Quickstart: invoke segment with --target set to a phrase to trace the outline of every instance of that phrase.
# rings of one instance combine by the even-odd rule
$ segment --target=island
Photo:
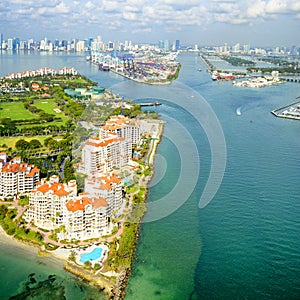
[[[38,247],[40,255],[52,255],[63,260],[65,269],[101,288],[110,298],[123,299],[139,231],[140,222],[146,211],[147,188],[153,173],[153,163],[155,152],[163,131],[163,123],[153,111],[143,112],[140,105],[97,86],[94,82],[77,73],[73,68],[63,68],[57,72],[47,67],[39,70],[10,74],[0,80],[0,223],[6,234],[23,243]]]

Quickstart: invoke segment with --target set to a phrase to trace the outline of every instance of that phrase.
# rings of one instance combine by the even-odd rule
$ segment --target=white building
[[[114,168],[119,168],[123,166],[127,165],[132,155],[132,147],[130,142],[121,137],[111,134],[102,139],[90,137],[83,147],[82,152],[82,162],[79,171],[85,174],[90,175],[94,175],[98,172],[105,173],[110,171]]]
[[[62,238],[69,240],[74,239],[78,240],[82,240],[94,238],[97,238],[108,233],[108,220],[106,211],[107,209],[107,203],[105,199],[100,197],[99,198],[91,197],[80,196],[79,198],[73,200],[69,200],[66,204],[67,212],[67,216],[65,226],[66,231],[60,234]]]
[[[7,158],[5,154],[1,154],[0,159],[0,164],[1,168],[0,171],[0,196],[9,197],[30,192],[31,190],[35,188],[39,180],[39,169],[33,165],[22,163],[19,157],[15,158],[8,162],[7,163]]]
[[[112,116],[107,120],[105,125],[100,128],[100,138],[106,136],[111,133],[117,134],[120,137],[122,137],[129,141],[133,144],[137,144],[139,143],[141,138],[140,123],[138,120],[129,118],[121,115],[117,115],[119,116]]]
[[[90,196],[86,193],[77,196],[77,186],[75,180],[70,181],[68,184],[59,182],[58,176],[52,176],[49,181],[42,180],[38,187],[30,193],[29,204],[25,213],[24,217],[27,222],[33,222],[37,227],[49,230],[59,228],[58,238],[70,240],[74,239],[79,240],[83,240],[92,238],[96,238],[108,233],[107,200],[102,197],[94,197]]]
[[[79,73],[73,68],[63,67],[65,68],[61,68],[59,71],[59,75],[68,75],[66,74],[72,75],[76,75]]]
[[[85,48],[85,44],[84,41],[78,41],[76,45],[76,52],[84,52]]]
[[[122,182],[120,178],[115,174],[111,173],[112,174],[100,174],[96,177],[90,177],[86,178],[85,183],[85,187],[84,189],[86,193],[95,197],[101,197],[106,199],[107,203],[107,214],[110,218],[113,214],[116,216],[120,215],[121,213],[123,202],[122,186]]]
[[[67,216],[66,204],[70,199],[74,199],[77,194],[77,186],[75,180],[70,181],[68,184],[64,183],[59,183],[59,179],[58,176],[52,176],[49,181],[42,180],[36,188],[30,193],[28,210],[25,213],[25,218],[28,222],[32,221],[37,226],[49,230],[60,227],[60,226],[65,224]]]

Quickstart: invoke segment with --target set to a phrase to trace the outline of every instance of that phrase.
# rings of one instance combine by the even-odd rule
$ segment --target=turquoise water
[[[210,163],[210,148],[206,137],[183,111],[168,107],[156,108],[159,113],[167,112],[186,126],[195,138],[200,153],[201,169],[196,189],[184,206],[170,216],[155,223],[142,225],[132,276],[129,282],[126,299],[300,299],[300,239],[299,215],[300,211],[299,193],[300,157],[300,122],[290,120],[278,119],[270,114],[271,110],[293,101],[300,93],[300,84],[286,84],[258,90],[234,88],[230,82],[216,83],[211,81],[208,72],[198,72],[194,56],[180,56],[182,64],[179,80],[191,87],[205,98],[217,115],[223,128],[227,146],[227,159],[226,170],[221,187],[212,202],[204,209],[198,209],[197,202],[202,192],[209,173]],[[174,148],[164,138],[158,149],[158,153],[166,159],[168,168],[163,179],[150,190],[150,201],[156,200],[173,187],[180,170],[179,158]],[[164,88],[160,88],[161,98],[165,94]],[[236,111],[240,107],[241,115],[237,116]]]
[[[300,94],[300,84],[290,83],[256,90],[235,87],[229,82],[212,82],[204,67],[194,55],[184,55],[179,56],[182,66],[178,80],[203,96],[217,115],[224,133],[227,149],[226,169],[222,184],[214,198],[204,209],[198,209],[198,202],[209,176],[211,161],[211,150],[206,134],[186,111],[166,104],[153,108],[163,116],[171,116],[187,128],[197,145],[200,159],[200,174],[196,186],[188,200],[177,211],[165,218],[155,222],[142,224],[131,277],[128,285],[126,299],[175,299],[300,299],[300,229],[299,225],[300,205],[299,197],[300,155],[300,122],[275,118],[269,111],[294,101]],[[121,82],[126,85],[124,96],[140,92],[144,98],[151,97],[152,89],[160,95],[158,101],[168,100],[171,91],[176,94],[176,85],[151,87],[134,83],[109,72],[103,74],[86,62],[84,56],[69,55],[63,56],[39,56],[27,57],[19,55],[11,57],[0,55],[0,76],[13,71],[28,69],[31,64],[35,67],[65,65],[74,67],[103,86],[118,90],[115,85]],[[4,299],[16,294],[28,279],[29,274],[35,272],[45,287],[49,287],[48,276],[56,273],[60,287],[65,287],[68,299],[86,299],[83,294],[73,295],[72,285],[81,284],[70,275],[61,270],[61,266],[35,256],[7,249],[1,243],[0,280],[5,283],[1,289]],[[155,176],[149,194],[149,201],[156,201],[171,191],[178,180],[181,170],[179,151],[170,139],[163,138],[159,145],[157,153],[164,158],[155,160]],[[92,292],[83,286],[84,295]],[[188,183],[192,179],[187,176],[184,183]],[[195,101],[191,97],[181,101]],[[235,113],[238,108],[241,113],[240,117]],[[175,133],[175,138],[183,138]],[[204,71],[198,72],[199,66]]]
[[[68,300],[97,299],[101,300],[105,299],[104,295],[100,293],[98,289],[91,287],[63,269],[62,262],[50,257],[37,257],[37,250],[33,251],[16,244],[13,245],[5,243],[1,238],[0,249],[1,253],[0,258],[0,278],[1,282],[0,289],[0,299],[11,299],[60,300]]]
[[[88,262],[86,261],[91,261],[99,259],[101,257],[103,249],[101,248],[95,248],[94,250],[89,253],[81,254],[80,257],[80,262],[83,263]]]

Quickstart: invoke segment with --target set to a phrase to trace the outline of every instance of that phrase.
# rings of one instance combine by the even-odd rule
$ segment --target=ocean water
[[[21,300],[25,299],[48,300],[63,300],[68,299],[80,300],[84,299],[87,300],[96,299],[103,300],[107,298],[96,288],[90,286],[77,278],[68,272],[64,271],[62,262],[51,257],[38,257],[36,248],[33,250],[18,244],[11,244],[11,242],[7,242],[5,238],[1,238],[0,249],[0,278],[1,282],[0,287],[0,299],[17,299]]]
[[[183,54],[179,56],[182,66],[179,77],[175,83],[168,86],[156,86],[140,85],[111,73],[102,73],[86,61],[83,55],[6,55],[0,55],[0,77],[10,72],[47,66],[56,68],[73,65],[78,71],[114,91],[137,100],[155,97],[164,104],[155,108],[163,118],[171,117],[187,129],[198,149],[199,157],[188,157],[195,165],[200,159],[200,170],[196,185],[187,201],[173,213],[162,219],[142,224],[130,280],[128,285],[126,299],[260,299],[300,299],[300,229],[299,222],[300,206],[299,187],[300,165],[300,122],[276,118],[269,111],[294,101],[300,94],[300,84],[290,83],[256,90],[235,87],[229,82],[213,82],[198,58],[193,54]],[[227,151],[226,168],[221,186],[212,201],[203,209],[199,209],[198,203],[210,173],[211,163],[211,149],[208,137],[190,113],[179,107],[165,102],[178,92],[178,83],[185,84],[188,96],[181,101],[197,101],[196,95],[202,95],[216,115],[224,133]],[[6,284],[1,290],[4,299],[16,294],[28,279],[29,273],[36,273],[40,281],[45,281],[49,275],[56,275],[57,280],[67,291],[69,282],[76,285],[78,281],[69,281],[70,275],[61,271],[61,267],[33,255],[30,260],[24,260],[22,252],[8,250],[1,244],[1,267],[0,280]],[[149,192],[149,202],[157,201],[171,192],[182,172],[181,158],[188,149],[177,150],[176,140],[185,141],[183,136],[175,130],[173,140],[166,137],[171,124],[167,123],[164,137],[158,147],[153,182]],[[184,189],[194,179],[186,175],[179,188]],[[67,299],[86,299],[78,291],[78,298],[70,294]],[[83,292],[88,293],[87,288],[82,286]],[[195,109],[201,109],[196,102]],[[237,108],[242,113],[238,117]],[[200,66],[203,72],[197,71]]]
[[[185,125],[193,136],[201,136],[196,140],[201,160],[201,170],[196,189],[184,206],[168,217],[157,222],[142,225],[132,276],[129,282],[126,299],[300,299],[300,229],[298,216],[300,212],[299,184],[300,168],[300,122],[275,118],[269,111],[293,101],[300,93],[300,84],[288,83],[259,90],[236,88],[229,82],[211,82],[208,72],[197,72],[199,66],[205,70],[199,59],[190,55],[181,55],[182,68],[178,80],[192,88],[206,99],[218,117],[224,133],[227,149],[226,169],[222,184],[214,198],[204,209],[198,209],[197,203],[208,177],[210,166],[210,148],[205,134],[187,117],[182,117],[181,109],[169,111],[172,115]],[[157,199],[174,186],[175,169],[181,169],[174,149],[164,139],[158,149],[158,153],[169,160],[170,172],[165,172],[165,178],[150,190],[149,201]],[[162,107],[157,108],[158,112],[169,109]],[[161,98],[165,94],[161,88]],[[242,113],[238,117],[237,108]]]

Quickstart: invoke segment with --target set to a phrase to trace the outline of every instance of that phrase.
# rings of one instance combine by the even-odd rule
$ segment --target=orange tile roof
[[[47,182],[47,183],[44,184],[39,186],[36,190],[43,193],[43,194],[49,191],[53,191],[54,194],[60,197],[63,196],[67,196],[72,191],[68,191],[65,189],[65,185],[62,183],[58,183],[56,182],[51,184]]]
[[[89,179],[88,183],[91,184],[95,183],[99,184],[97,188],[97,189],[104,190],[111,190],[113,186],[114,183],[120,183],[121,181],[121,179],[117,176],[114,174],[112,174],[112,175],[96,177],[89,178],[88,181]]]
[[[37,167],[33,167],[35,168],[31,169],[29,173],[24,176],[29,177],[34,177],[35,175],[35,174],[39,172],[39,169]]]
[[[107,201],[103,198],[102,197],[96,198],[82,197],[81,199],[73,200],[69,200],[66,204],[67,209],[70,211],[75,212],[79,210],[83,211],[85,209],[86,205],[91,204],[94,208],[105,207],[107,206]]]
[[[118,141],[124,140],[124,138],[120,137],[115,137],[111,138],[106,138],[102,140],[100,140],[94,139],[94,138],[89,140],[86,144],[87,145],[93,146],[96,147],[101,147],[108,146],[108,145]],[[94,140],[94,142],[92,141]]]
[[[83,198],[79,200],[69,200],[66,204],[66,206],[69,211],[75,212],[79,210],[83,211],[86,205],[89,204],[88,198]]]
[[[101,128],[101,129],[106,130],[116,130],[121,128],[123,127],[117,124],[105,124],[107,125],[103,125]]]
[[[11,163],[4,165],[2,168],[2,172],[6,172],[7,173],[12,172],[10,173],[25,172],[26,170],[29,165],[25,164],[19,163],[10,164]]]

